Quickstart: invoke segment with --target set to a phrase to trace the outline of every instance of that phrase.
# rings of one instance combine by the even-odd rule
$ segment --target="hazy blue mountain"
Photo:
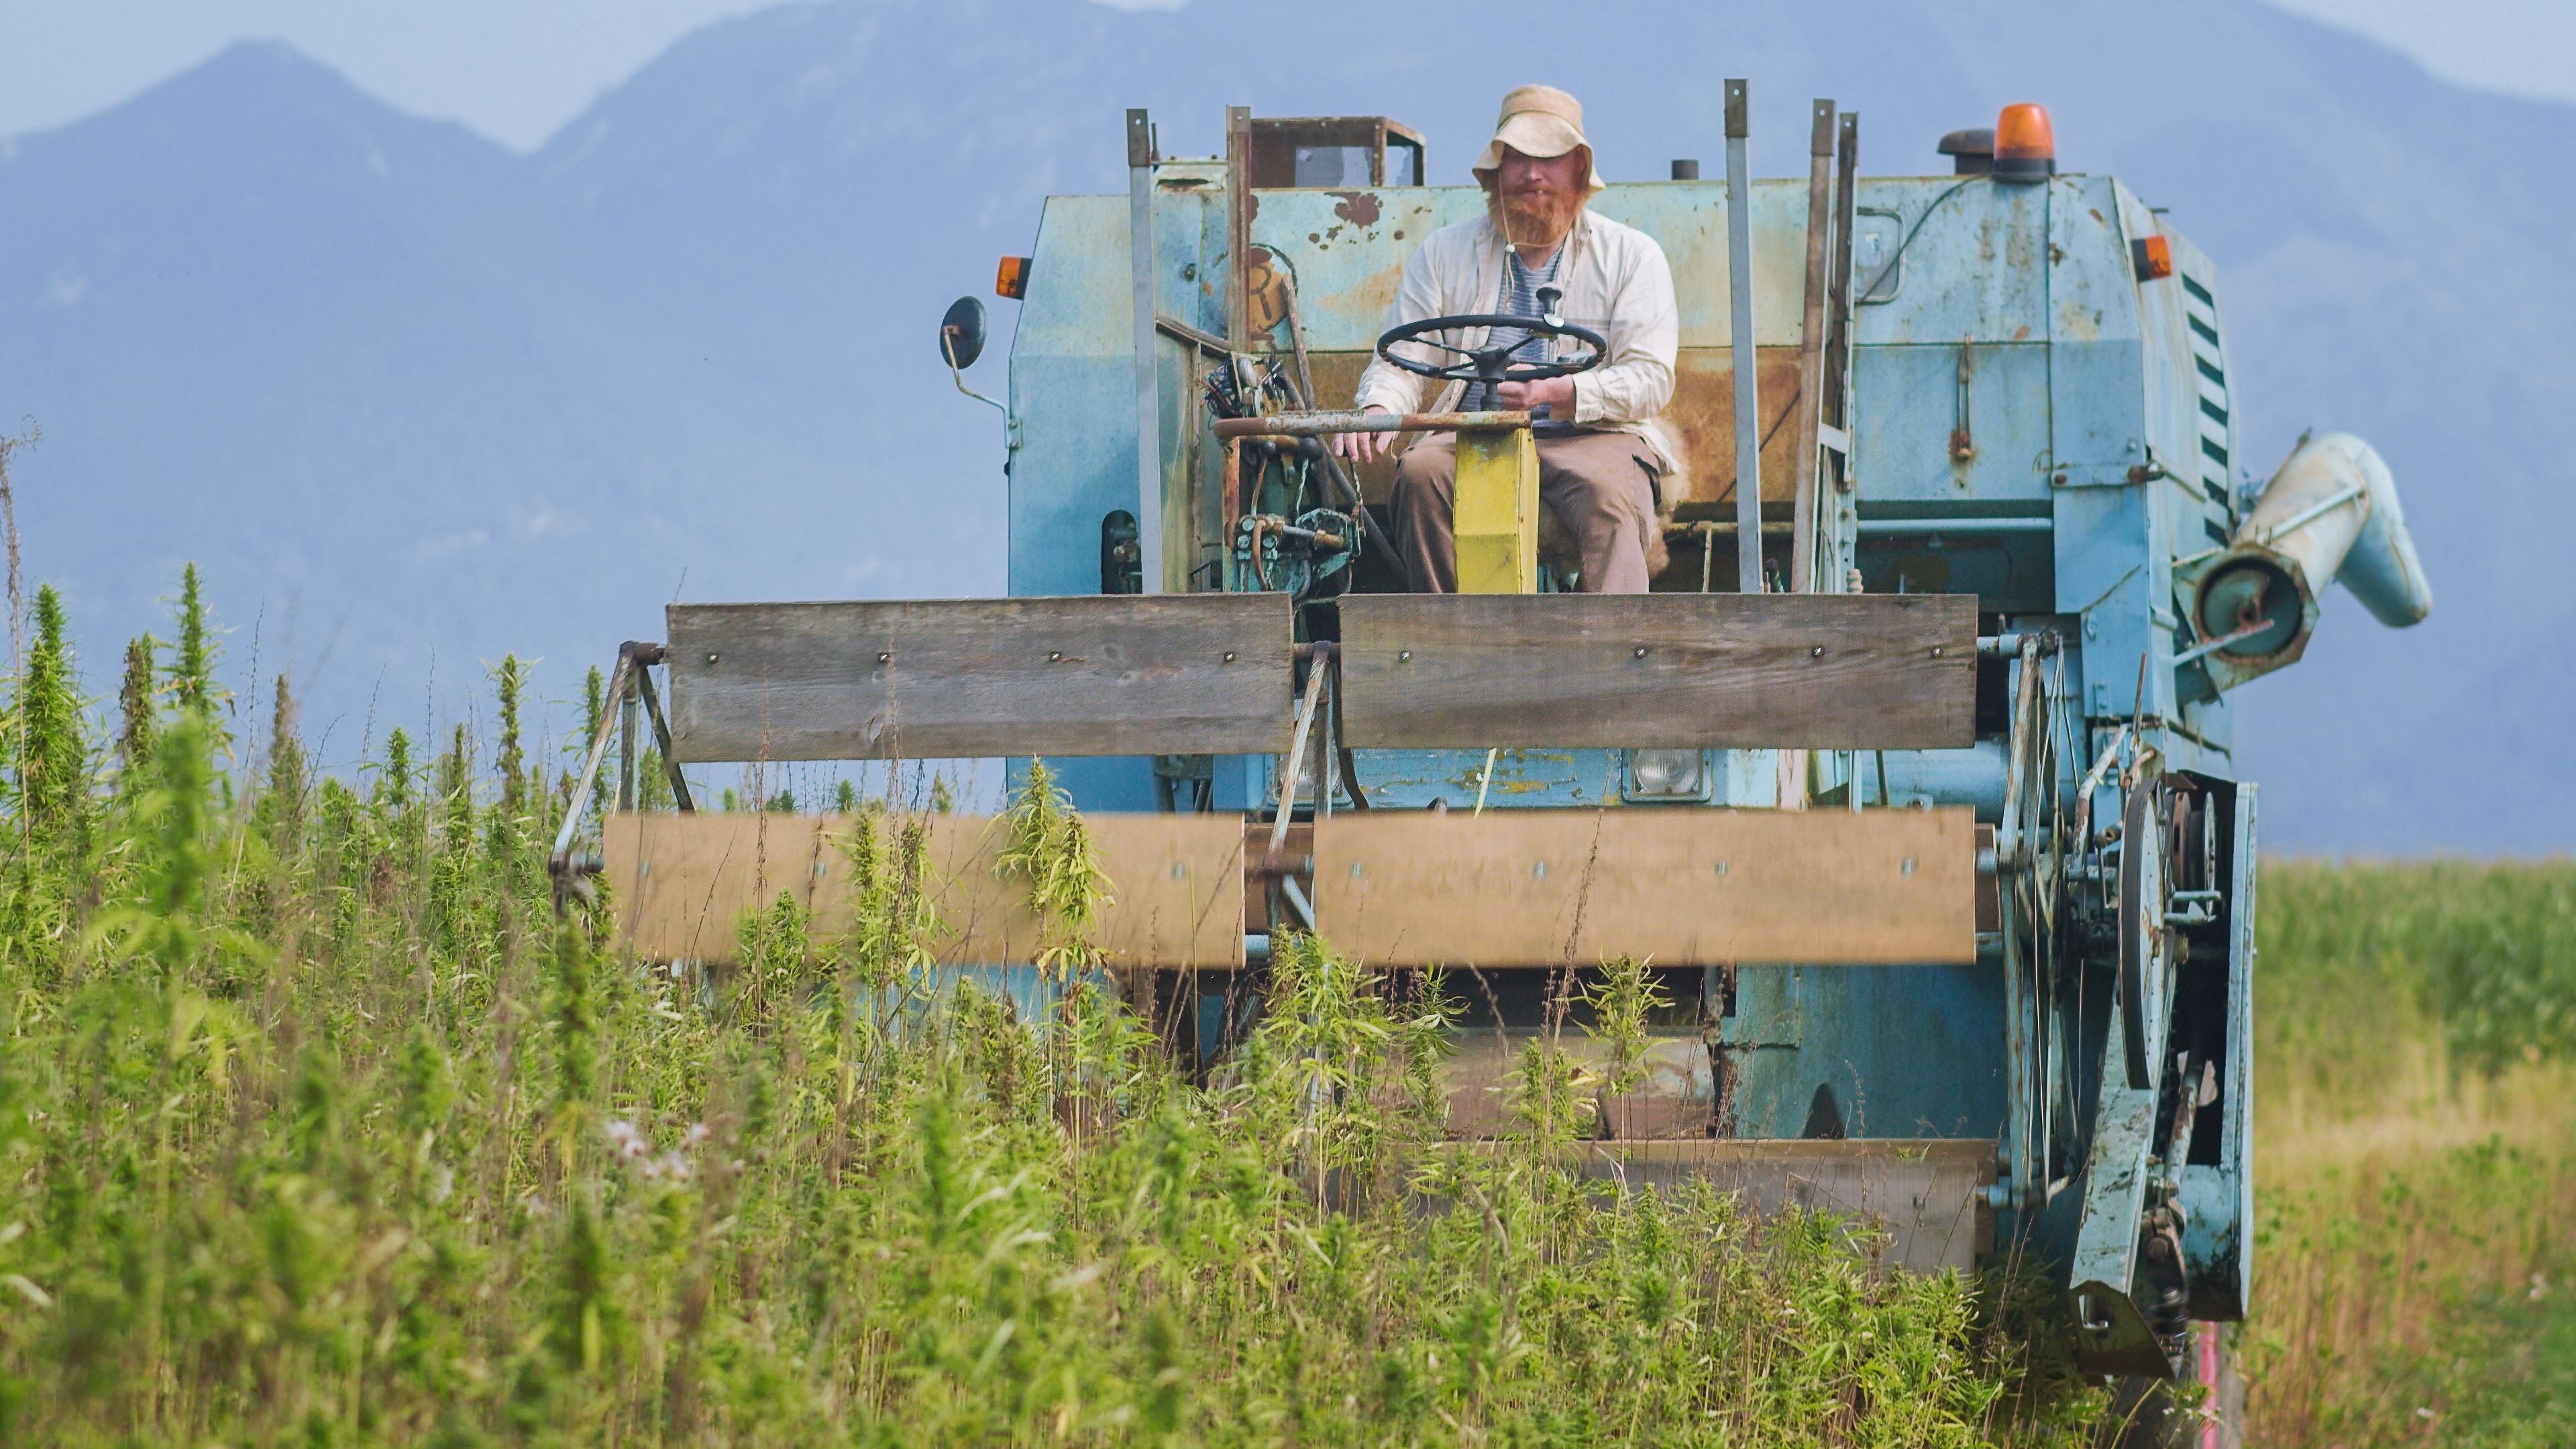
[[[2563,178],[2576,109],[2467,94],[2364,42],[2243,2],[2060,6],[1879,0],[1828,7],[1544,6],[1509,0],[1464,13],[1409,12],[1332,0],[1281,13],[1213,3],[1135,14],[1072,0],[844,0],[768,11],[691,35],[528,157],[390,110],[286,49],[250,45],[79,125],[0,143],[0,420],[36,416],[47,436],[17,469],[29,569],[67,585],[102,688],[114,643],[153,621],[185,557],[208,567],[237,666],[292,667],[345,757],[372,705],[376,728],[467,708],[485,662],[518,649],[559,698],[622,637],[655,637],[665,600],[992,592],[1000,586],[1000,448],[994,415],[952,392],[929,339],[951,297],[988,291],[994,257],[1026,249],[1046,193],[1123,188],[1121,109],[1151,106],[1167,152],[1215,151],[1228,102],[1273,115],[1387,111],[1427,130],[1433,179],[1459,182],[1503,87],[1543,77],[1583,94],[1606,172],[1651,177],[1673,156],[1719,157],[1719,78],[1754,78],[1758,170],[1801,170],[1806,98],[1828,94],[1861,111],[1867,171],[1935,171],[1934,138],[2022,98],[2051,104],[2067,169],[2116,171],[2173,216],[2219,263],[2253,464],[2267,469],[2306,425],[2358,430],[2390,458],[2441,601],[2432,623],[2390,634],[2340,597],[2305,664],[2242,691],[2244,745],[2276,846],[2363,850],[2563,848],[2576,842],[2576,790],[2544,762],[2575,689],[2576,594],[2559,559],[2576,527],[2553,407],[2576,390],[2576,297],[2554,255],[2576,218]]]

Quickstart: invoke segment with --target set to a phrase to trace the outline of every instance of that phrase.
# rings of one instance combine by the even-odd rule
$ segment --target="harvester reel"
[[[2066,826],[2059,787],[2062,688],[2054,688],[2042,678],[2042,654],[2032,651],[2022,664],[2029,682],[2024,686],[2009,744],[2011,778],[2006,799],[2016,851],[2025,868],[2018,874],[2018,893],[2039,962],[2052,962],[2066,879]]]
[[[2056,1030],[2054,996],[2067,879],[2067,830],[2059,784],[2063,675],[2050,676],[2055,641],[2031,635],[2017,651],[2020,678],[2008,751],[2008,781],[1997,843],[2003,947],[2013,986],[2006,1009],[2014,1015],[2012,1066],[2018,1084],[2009,1134],[2017,1178],[2030,1206],[2041,1204],[2057,1170],[2058,1104],[2071,1102],[2071,1093],[2060,1088],[2067,1058]]]
[[[2166,919],[2168,893],[2167,829],[2156,800],[2161,793],[2153,784],[2141,782],[2128,792],[2122,829],[2117,920],[2119,956],[2118,985],[2128,1083],[2133,1090],[2147,1090],[2155,1086],[2171,997],[2172,931]]]

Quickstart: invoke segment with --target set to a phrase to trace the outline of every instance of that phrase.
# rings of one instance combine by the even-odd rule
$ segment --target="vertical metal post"
[[[615,702],[620,716],[620,752],[616,808],[622,812],[632,812],[636,806],[636,772],[640,733],[640,700],[632,681],[621,672],[622,687]]]
[[[1155,246],[1153,230],[1153,169],[1155,158],[1151,126],[1144,108],[1127,110],[1127,150],[1131,176],[1130,217],[1131,280],[1138,445],[1138,532],[1143,593],[1157,594],[1165,591],[1163,497],[1160,439],[1159,362],[1155,323]]]
[[[2019,1209],[2038,1205],[2043,1198],[2047,1169],[2037,1162],[2032,1140],[2033,1090],[2031,1067],[2035,1026],[2030,995],[2034,982],[2026,977],[2020,955],[2024,930],[2036,923],[2023,920],[2015,870],[1999,860],[1997,870],[2005,986],[2007,1114],[1997,1186],[2001,1205]]]
[[[663,661],[663,647],[653,644],[649,657],[639,654],[633,677],[653,730],[656,744],[673,793],[676,807],[681,813],[695,813],[694,801],[681,764],[676,758],[671,732],[651,679],[650,664]]]
[[[1227,221],[1228,287],[1226,302],[1226,337],[1229,346],[1239,357],[1250,349],[1251,247],[1248,236],[1251,148],[1249,106],[1230,106],[1227,110]],[[1305,405],[1314,406],[1310,392]]]
[[[1832,225],[1830,171],[1834,147],[1835,102],[1823,99],[1813,102],[1801,323],[1797,442],[1792,467],[1793,511],[1790,589],[1800,593],[1817,591],[1816,567],[1820,423],[1825,399],[1827,292],[1830,280],[1828,247]]]
[[[1826,586],[1836,591],[1861,592],[1856,562],[1857,517],[1853,447],[1851,337],[1855,307],[1852,290],[1856,196],[1858,114],[1847,112],[1840,116],[1837,147],[1834,255],[1826,363],[1826,421],[1840,438],[1832,476],[1832,528],[1823,563],[1833,577]]]
[[[1851,425],[1849,388],[1850,332],[1855,304],[1851,295],[1856,211],[1856,184],[1858,113],[1847,112],[1840,115],[1837,147],[1833,278],[1829,294],[1830,319],[1826,365],[1825,421],[1835,428],[1848,430]],[[1843,475],[1848,478],[1848,457]]]
[[[1727,158],[1731,348],[1735,401],[1737,547],[1739,556],[1739,590],[1749,595],[1764,590],[1761,520],[1759,370],[1755,341],[1747,139],[1747,81],[1731,78],[1724,83]]]

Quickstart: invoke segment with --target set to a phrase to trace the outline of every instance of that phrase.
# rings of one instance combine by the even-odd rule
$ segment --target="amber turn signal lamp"
[[[2165,235],[2150,235],[2135,239],[2132,244],[2134,272],[2140,282],[2170,277],[2174,270],[2170,241]]]
[[[2052,124],[2047,110],[2039,104],[2019,103],[2003,107],[1995,129],[1993,174],[2000,180],[2037,181],[2055,174],[2055,150]]]
[[[1032,258],[1005,255],[999,262],[995,285],[997,295],[1016,300],[1025,299]]]

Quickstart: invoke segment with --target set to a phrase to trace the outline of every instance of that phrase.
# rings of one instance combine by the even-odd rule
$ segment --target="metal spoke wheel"
[[[2167,921],[2169,891],[2167,811],[2159,808],[2160,784],[2143,780],[2129,792],[2122,825],[2118,909],[2118,987],[2127,1078],[2132,1090],[2155,1088],[2161,1077],[2166,1014],[2171,1003],[2172,931]]]

